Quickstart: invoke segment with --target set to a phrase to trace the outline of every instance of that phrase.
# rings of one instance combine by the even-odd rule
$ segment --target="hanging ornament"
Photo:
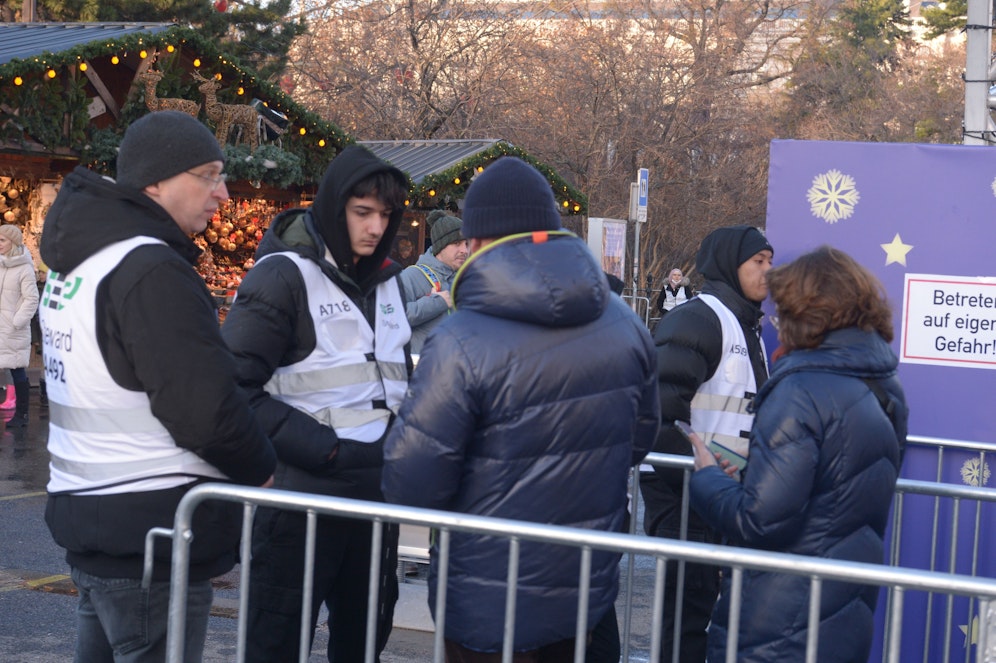
[[[215,0],[214,5],[215,9],[220,13],[226,13],[228,6],[227,0]]]

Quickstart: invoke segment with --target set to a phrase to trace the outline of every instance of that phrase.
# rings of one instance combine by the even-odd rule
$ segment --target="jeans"
[[[78,589],[76,663],[160,663],[165,660],[170,587],[168,582],[153,582],[148,590],[141,588],[141,579],[96,577],[73,567],[71,576]],[[199,663],[202,659],[213,592],[210,581],[192,582],[188,587],[184,658],[185,663]]]

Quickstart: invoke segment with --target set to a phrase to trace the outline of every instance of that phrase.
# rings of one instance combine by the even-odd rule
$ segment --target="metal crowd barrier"
[[[217,484],[203,484],[192,489],[179,504],[173,529],[156,528],[149,533],[147,551],[155,535],[172,537],[172,565],[167,662],[182,662],[192,520],[193,512],[202,501],[217,499],[244,503],[242,560],[250,559],[252,514],[256,505],[307,512],[307,529],[300,661],[308,661],[310,637],[311,571],[314,563],[314,540],[318,515],[360,518],[374,522],[366,640],[366,662],[373,662],[379,563],[378,549],[385,523],[430,527],[439,532],[438,590],[435,608],[434,662],[444,661],[443,641],[450,538],[452,531],[487,534],[506,541],[509,549],[503,663],[511,662],[512,653],[519,546],[522,539],[581,548],[581,562],[577,577],[580,593],[576,626],[576,663],[584,662],[587,629],[587,591],[589,581],[592,549],[615,551],[630,558],[627,584],[632,597],[633,557],[646,555],[655,563],[649,661],[658,662],[663,606],[665,563],[669,560],[704,563],[730,568],[735,596],[731,602],[727,663],[735,662],[740,606],[739,591],[744,571],[752,569],[810,577],[809,629],[806,662],[816,661],[819,649],[818,630],[820,592],[825,581],[842,581],[884,587],[889,599],[889,626],[883,658],[890,663],[909,660],[909,651],[902,651],[905,600],[920,593],[967,597],[978,604],[983,620],[979,628],[976,662],[996,660],[996,580],[959,574],[840,561],[652,537],[636,536],[500,519],[277,490]],[[244,661],[249,578],[249,564],[241,565],[237,661]],[[653,453],[649,461],[692,465],[690,459]],[[621,633],[625,660],[629,660],[629,621]],[[151,556],[147,554],[147,570],[151,572]]]

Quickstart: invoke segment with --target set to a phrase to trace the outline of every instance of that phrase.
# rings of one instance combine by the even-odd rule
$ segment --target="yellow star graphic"
[[[907,265],[906,258],[907,253],[913,249],[913,245],[904,244],[901,239],[899,234],[897,233],[891,243],[879,245],[886,253],[886,266],[893,263],[899,263],[905,266]]]
[[[967,649],[970,645],[974,645],[978,643],[978,633],[979,623],[978,616],[975,616],[972,621],[971,628],[971,634],[969,637],[969,630],[968,625],[960,625],[959,630],[966,636],[965,641],[965,646]]]

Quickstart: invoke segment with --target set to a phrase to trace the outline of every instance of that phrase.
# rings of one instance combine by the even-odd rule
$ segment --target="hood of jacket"
[[[565,231],[553,231],[536,236],[529,234],[512,235],[496,241],[468,258],[455,277],[452,288],[454,308],[477,311],[492,316],[550,327],[569,327],[582,325],[597,319],[604,311],[611,293],[605,276],[585,243],[572,233]]]
[[[340,268],[334,254],[333,261],[327,260],[325,241],[320,233],[314,216],[309,209],[293,208],[282,212],[274,218],[257,247],[254,257],[257,262],[267,255],[275,253],[294,252],[318,264],[324,274],[342,286],[350,287],[362,294],[369,293],[376,285],[402,271],[401,266],[386,257],[382,258],[378,269],[368,273],[360,283]],[[349,264],[353,265],[350,257]]]
[[[45,219],[40,246],[41,259],[50,270],[62,273],[71,271],[91,256],[109,245],[138,236],[147,236],[162,240],[192,264],[196,262],[202,250],[183,232],[169,213],[151,198],[138,190],[119,185],[112,180],[82,167],[78,167],[64,179],[58,195]]]
[[[828,332],[820,346],[812,349],[796,349],[775,361],[769,379],[760,389],[752,407],[757,409],[770,391],[785,377],[801,371],[853,376],[860,379],[885,379],[896,375],[898,359],[890,345],[877,333],[850,327]]]
[[[22,265],[33,265],[32,258],[26,249],[21,249],[23,251],[16,255],[0,255],[0,267],[7,268],[13,268]]]
[[[739,259],[742,245],[756,229],[750,226],[742,225],[718,229],[704,238],[696,257],[696,269],[707,280],[702,292],[706,292],[710,282],[718,282],[727,285],[742,300],[749,303],[741,287],[738,270],[743,261]],[[761,302],[750,302],[756,308],[760,308]]]
[[[353,145],[343,150],[330,164],[320,185],[313,204],[308,213],[313,219],[314,226],[323,239],[340,271],[361,285],[374,273],[380,270],[391,249],[393,241],[403,217],[404,208],[392,209],[387,229],[372,255],[363,257],[354,264],[350,238],[346,220],[345,207],[348,200],[348,192],[360,181],[377,173],[384,172],[396,177],[403,189],[408,189],[408,180],[400,170],[383,161],[361,146]]]

